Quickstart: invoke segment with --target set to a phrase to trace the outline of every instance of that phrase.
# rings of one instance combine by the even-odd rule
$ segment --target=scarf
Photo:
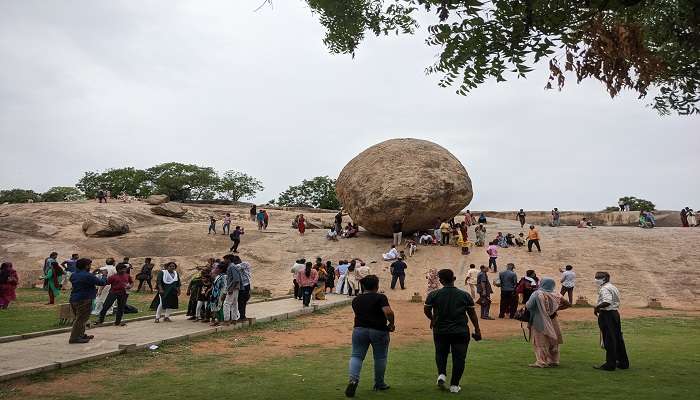
[[[163,270],[163,282],[164,284],[169,285],[179,280],[178,275],[176,271],[173,271],[171,274],[168,270]]]

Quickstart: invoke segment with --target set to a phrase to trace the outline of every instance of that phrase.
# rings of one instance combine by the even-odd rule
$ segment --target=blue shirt
[[[76,271],[76,266],[77,260],[70,259],[64,261],[66,265],[66,270],[72,273],[75,273]]]
[[[102,276],[98,277],[91,273],[85,270],[79,270],[71,275],[70,280],[72,285],[72,289],[69,302],[70,300],[71,303],[86,300],[91,300],[95,299],[97,291],[95,286],[106,286],[106,279]]]
[[[340,275],[346,275],[349,267],[349,264],[340,264],[339,266],[338,264],[337,270]]]
[[[502,291],[515,291],[518,281],[517,276],[515,272],[510,270],[506,270],[499,273],[499,277]]]

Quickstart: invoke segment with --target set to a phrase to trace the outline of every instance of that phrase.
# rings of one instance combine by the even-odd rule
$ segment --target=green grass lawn
[[[592,365],[602,363],[605,354],[598,347],[598,333],[593,325],[584,323],[568,324],[566,328],[560,369],[533,369],[526,366],[533,361],[532,348],[519,337],[501,340],[486,340],[470,345],[467,367],[462,383],[463,391],[457,395],[439,391],[434,384],[436,376],[432,342],[423,342],[408,346],[390,348],[386,382],[393,386],[388,392],[372,393],[372,362],[370,353],[365,363],[357,398],[398,399],[468,398],[486,400],[552,398],[581,399],[659,399],[675,397],[681,399],[697,397],[698,384],[696,374],[700,367],[700,319],[672,318],[659,319],[645,318],[624,321],[624,330],[632,368],[625,371],[605,372],[592,369]],[[166,346],[155,352],[144,352],[86,364],[70,369],[47,373],[30,378],[31,382],[40,383],[53,378],[71,376],[79,370],[99,374],[101,369],[110,378],[99,380],[99,399],[134,399],[147,397],[151,400],[239,397],[250,399],[303,399],[342,398],[347,378],[348,348],[326,349],[296,357],[281,357],[255,364],[237,365],[229,353],[224,357],[194,354],[190,351],[191,341]],[[36,399],[95,399],[96,393],[82,395],[73,393],[66,387],[66,393],[38,395]],[[265,352],[265,342],[252,339],[239,345],[259,347],[261,354]],[[120,374],[150,365],[151,370],[120,379]],[[0,391],[0,398],[21,393],[9,387]],[[266,329],[276,329],[277,323],[264,325]],[[233,337],[234,333],[217,334],[218,337]],[[196,341],[207,341],[206,336]]]
[[[5,336],[65,327],[58,323],[58,305],[46,305],[48,298],[47,292],[41,289],[17,289],[17,301],[10,304],[8,309],[0,311],[0,336]],[[140,311],[136,314],[126,314],[125,318],[148,315],[153,314],[148,308],[155,294],[142,292],[129,294],[128,304],[135,306]],[[56,302],[60,304],[67,303],[70,295],[70,291],[62,291]],[[186,299],[183,295],[180,301],[182,310],[183,303],[186,308]],[[114,316],[108,316],[106,321],[113,321]]]

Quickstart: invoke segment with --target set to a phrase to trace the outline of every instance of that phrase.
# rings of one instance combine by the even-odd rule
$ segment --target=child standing
[[[209,219],[210,219],[209,222],[208,234],[210,234],[213,232],[215,235],[216,233],[216,219],[212,216],[210,216]]]
[[[494,267],[493,268],[493,272],[497,272],[497,264],[498,250],[497,243],[495,240],[491,242],[486,251],[489,256],[489,261],[488,268]]]

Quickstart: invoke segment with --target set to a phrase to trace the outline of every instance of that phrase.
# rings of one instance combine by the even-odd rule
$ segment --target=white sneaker
[[[440,374],[437,379],[437,384],[440,388],[445,389],[446,379],[446,375],[442,374]]]
[[[461,387],[460,386],[452,385],[449,390],[452,393],[459,393],[461,391]]]

